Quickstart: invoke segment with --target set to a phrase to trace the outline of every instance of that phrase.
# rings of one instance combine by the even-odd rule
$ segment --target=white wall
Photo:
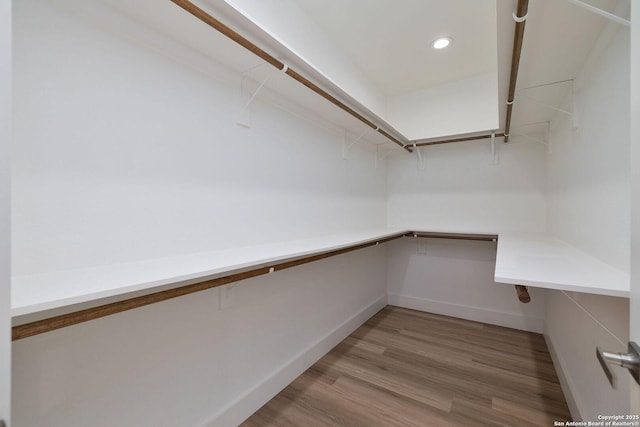
[[[559,291],[548,291],[546,300],[545,337],[571,413],[575,420],[596,420],[599,414],[612,413],[625,414],[629,413],[629,374],[623,370],[612,366],[618,380],[618,390],[612,390],[596,357],[596,347],[613,352],[625,352],[629,333],[629,306],[628,299]]]
[[[576,102],[579,127],[574,131],[571,119],[560,117],[553,125],[550,137],[553,153],[549,158],[549,173],[548,184],[549,194],[548,227],[551,233],[614,266],[624,271],[629,271],[629,226],[630,222],[629,195],[629,35],[627,30],[620,32],[591,74],[576,80]]]
[[[610,264],[627,271],[629,267],[629,77],[629,29],[621,29],[588,74],[580,75],[576,82],[579,128],[573,132],[570,119],[563,118],[553,124],[551,139],[553,152],[549,160],[549,197],[548,228],[553,234]],[[554,355],[554,360],[575,419],[596,420],[599,413],[628,413],[628,373],[617,369],[620,386],[618,392],[611,389],[595,357],[595,349],[597,345],[609,351],[627,351],[629,307],[627,299],[552,291],[548,293],[545,335]]]
[[[530,288],[531,303],[523,304],[519,302],[513,286],[495,283],[493,279],[495,267],[496,243],[453,240],[414,238],[406,238],[389,243],[389,248],[387,273],[388,281],[389,304],[461,318],[542,333],[544,313],[544,290]]]
[[[218,310],[218,289],[213,289],[14,342],[13,414],[15,427],[47,426],[82,427],[121,426],[125,427],[168,426],[234,426],[252,413],[358,326],[385,305],[385,247],[372,247],[366,249],[249,280],[235,283],[235,307],[222,311]]]
[[[417,140],[429,138],[499,129],[498,87],[498,79],[497,72],[449,83],[410,93],[387,98],[387,120],[391,123],[404,135],[410,140]]]
[[[417,155],[390,158],[388,166],[388,221],[390,226],[399,226],[419,230],[482,233],[495,233],[514,230],[525,231],[544,231],[546,204],[545,195],[546,151],[543,146],[516,140],[506,145],[496,138],[499,164],[493,164],[489,140],[482,140],[422,148],[423,164],[419,163]],[[516,328],[540,332],[544,315],[543,292],[532,291],[533,302],[526,306],[519,302],[512,286],[494,283],[493,274],[495,267],[495,244],[482,242],[427,240],[425,249],[418,253],[417,242],[405,239],[392,244],[389,257],[388,278],[389,303],[397,305]]]
[[[397,156],[390,159],[388,166],[388,225],[420,230],[486,233],[493,233],[509,231],[543,231],[545,227],[545,164],[546,151],[543,146],[532,143],[515,141],[503,145],[500,138],[496,138],[496,145],[499,152],[499,164],[492,164],[489,139],[453,144],[438,145],[422,148],[423,164],[420,171],[417,156]]]
[[[302,119],[303,111],[294,116],[265,102],[262,94],[252,106],[252,126],[250,130],[234,125],[240,76],[232,84],[191,69],[117,35],[118,28],[103,28],[44,1],[15,1],[15,135],[13,173],[13,251],[16,274],[28,274],[296,238],[351,229],[385,225],[385,167],[374,168],[374,150],[366,143],[352,148],[347,161],[342,159],[342,133],[315,121]],[[13,409],[15,426],[157,426],[236,425],[386,303],[385,247],[374,247],[235,284],[235,307],[218,311],[219,288],[194,294],[15,342],[13,346]]]
[[[11,24],[11,0],[0,0],[0,7],[0,419],[4,419],[8,424],[10,420],[11,348],[10,281],[10,179],[9,154],[10,150],[12,101],[11,92],[12,81]]]
[[[21,1],[16,4],[15,140],[13,170],[13,266],[15,275],[76,268],[296,238],[385,225],[385,167],[375,168],[372,144],[360,144],[352,148],[349,160],[341,159],[342,133],[276,110],[258,99],[254,103],[251,130],[235,125],[239,79],[233,87],[194,71],[123,39],[108,34],[45,2]]]

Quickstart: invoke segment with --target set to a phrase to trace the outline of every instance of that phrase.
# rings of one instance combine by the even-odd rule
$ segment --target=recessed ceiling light
[[[454,40],[450,37],[440,37],[433,42],[432,45],[434,49],[443,49],[449,46],[453,41]]]

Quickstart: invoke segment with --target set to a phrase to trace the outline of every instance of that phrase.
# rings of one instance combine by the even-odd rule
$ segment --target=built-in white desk
[[[630,291],[630,281],[629,274],[613,267],[546,233],[499,233],[494,281],[498,282],[517,285],[622,297],[629,297]]]

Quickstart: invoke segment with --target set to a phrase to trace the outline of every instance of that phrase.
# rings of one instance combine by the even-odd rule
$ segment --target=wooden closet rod
[[[522,303],[529,303],[531,300],[528,290],[526,286],[519,285],[515,285],[515,289],[519,300]]]
[[[509,141],[509,136],[513,104],[515,95],[515,91],[523,42],[526,19],[528,11],[528,0],[518,0],[517,9],[514,18],[516,21],[512,57],[512,61],[509,88],[507,100],[507,109],[504,136],[504,141],[505,143]]]
[[[324,98],[333,104],[384,136],[409,152],[412,152],[411,148],[336,98],[303,76],[244,37],[188,0],[170,0],[175,4],[232,40],[253,53],[265,61]]]
[[[417,147],[427,146],[434,145],[450,143],[479,140],[491,138],[494,135],[490,134],[481,135],[465,137],[428,141],[417,143],[414,145]],[[501,137],[505,135],[505,134],[501,132],[499,133],[495,133],[494,137]]]
[[[497,235],[483,234],[476,234],[454,233],[430,232],[409,232],[403,235],[407,237],[436,238],[441,239],[467,240],[480,241],[497,241],[498,237]]]

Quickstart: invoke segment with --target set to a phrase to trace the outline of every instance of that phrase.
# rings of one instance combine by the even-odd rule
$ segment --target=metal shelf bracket
[[[525,100],[569,116],[572,118],[572,125],[574,130],[578,128],[578,123],[574,80],[572,79],[560,81],[528,87],[520,89],[517,91],[515,99],[520,99]],[[529,95],[529,90],[536,89],[567,83],[571,84],[570,92],[571,100],[571,111],[550,104],[539,100]]]
[[[381,154],[379,149],[380,145],[376,145],[376,149],[374,159],[374,167],[377,169],[380,163],[380,162],[389,157],[392,152],[392,150],[387,151],[385,154]]]
[[[570,3],[596,14],[622,25],[629,26],[631,25],[630,21],[612,13],[605,11],[594,6],[586,3],[580,0],[566,0]]]
[[[342,159],[345,160],[348,158],[348,154],[350,149],[356,144],[360,142],[363,136],[365,135],[366,131],[362,132],[357,138],[352,141],[347,145],[347,141],[346,132],[344,136],[343,134],[342,155]]]
[[[250,106],[268,81],[274,74],[274,70],[270,68],[266,75],[256,89],[251,93],[245,90],[246,81],[250,76],[253,71],[263,67],[267,63],[263,63],[242,72],[240,84],[240,107],[237,116],[236,123],[240,126],[250,128],[251,126]],[[281,72],[285,72],[289,68],[285,63]]]
[[[490,150],[490,164],[496,165],[499,164],[499,153],[495,144],[495,138],[496,136],[495,131],[491,133]]]
[[[425,170],[424,161],[424,159],[421,151],[421,147],[418,147],[415,142],[414,144],[413,142],[413,149],[417,156],[418,161],[417,165],[417,169],[420,170]]]

